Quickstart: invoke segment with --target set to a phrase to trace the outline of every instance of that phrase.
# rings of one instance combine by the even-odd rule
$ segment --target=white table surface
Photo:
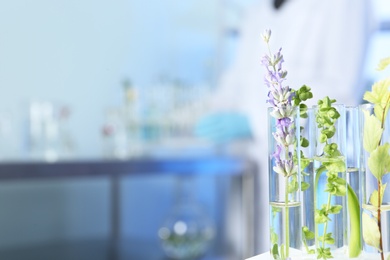
[[[247,259],[245,260],[274,260],[271,256],[269,252],[267,252]],[[314,255],[312,258],[298,257],[292,257],[292,260],[312,260],[317,258]],[[337,258],[333,258],[332,260],[338,260]]]
[[[348,259],[363,260],[371,260],[380,259],[379,254],[374,254],[362,253],[360,257],[356,258],[350,258]],[[245,259],[248,260],[273,260],[273,258],[271,257],[269,252],[267,252],[262,254]],[[301,260],[312,259],[316,259],[316,257],[312,258],[298,257],[299,258],[294,257],[291,259],[296,260]],[[332,260],[344,260],[347,258],[332,258]],[[389,254],[387,257],[390,256]]]
[[[247,260],[266,260],[271,259],[269,252],[267,252],[262,254],[246,259]]]

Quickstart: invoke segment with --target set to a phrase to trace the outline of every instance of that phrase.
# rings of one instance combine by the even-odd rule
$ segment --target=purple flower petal
[[[280,145],[277,145],[276,148],[275,152],[273,154],[273,158],[274,158],[278,161],[276,162],[280,162],[281,161],[280,156],[281,150],[282,150]]]

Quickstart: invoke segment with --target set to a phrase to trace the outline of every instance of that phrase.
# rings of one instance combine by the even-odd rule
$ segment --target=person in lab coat
[[[311,87],[314,97],[309,106],[326,96],[336,99],[338,103],[343,103],[347,105],[356,105],[361,102],[365,83],[362,77],[363,63],[370,33],[376,28],[372,20],[370,0],[330,0],[324,1],[302,0],[292,0],[286,1],[276,0],[272,2],[266,1],[260,1],[249,9],[240,31],[240,40],[235,61],[222,77],[213,101],[213,112],[201,119],[196,126],[195,132],[198,136],[211,139],[221,143],[252,136],[254,141],[248,148],[250,155],[258,162],[260,187],[259,194],[260,200],[256,203],[260,212],[259,230],[254,230],[261,235],[261,239],[256,246],[256,251],[263,252],[269,250],[268,170],[267,143],[268,138],[267,127],[267,106],[266,102],[268,90],[264,83],[265,68],[261,65],[261,59],[268,51],[266,45],[262,40],[261,35],[265,29],[270,29],[272,33],[270,43],[273,54],[281,47],[285,62],[283,66],[288,72],[285,84],[295,89],[299,89],[304,84]]]

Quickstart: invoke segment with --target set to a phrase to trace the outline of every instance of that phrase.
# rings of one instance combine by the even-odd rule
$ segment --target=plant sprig
[[[284,259],[289,258],[290,241],[289,212],[290,194],[298,191],[299,187],[297,175],[298,173],[298,168],[293,151],[297,144],[295,133],[296,127],[294,120],[295,114],[295,105],[291,102],[295,92],[290,87],[283,84],[286,79],[287,72],[281,68],[284,61],[280,48],[278,52],[273,54],[270,49],[269,42],[271,35],[271,31],[267,30],[263,33],[262,37],[268,48],[269,54],[262,57],[262,63],[265,67],[267,71],[265,78],[265,83],[269,90],[267,101],[272,108],[271,116],[275,118],[276,122],[275,129],[272,134],[277,145],[272,156],[275,162],[272,168],[275,173],[280,174],[281,178],[284,178],[285,184],[284,205],[285,209],[284,220],[286,224],[284,226],[285,239],[285,244],[281,244],[279,249],[278,237],[275,235],[275,231],[271,227],[272,243],[271,253],[274,259]]]
[[[294,92],[293,100],[295,107],[299,107],[300,117],[302,118],[306,118],[308,117],[307,110],[307,106],[304,102],[308,100],[309,99],[313,98],[313,95],[311,91],[311,88],[305,85],[304,85],[299,89],[295,91]],[[305,174],[304,169],[309,165],[310,161],[310,159],[306,158],[304,155],[303,151],[301,149],[300,154],[300,161],[299,166],[300,164],[301,182],[301,191],[304,191],[310,188],[310,184],[304,181],[303,182],[303,177]],[[301,134],[300,135],[300,140],[299,140],[301,148],[305,148],[309,146],[309,140],[305,138],[302,134],[304,127],[301,126],[300,129]],[[296,153],[294,157],[296,161],[298,161],[297,157],[298,157]]]
[[[327,178],[326,189],[323,191],[328,193],[327,203],[316,209],[315,214],[315,220],[316,224],[324,224],[323,234],[321,235],[317,234],[317,239],[322,242],[317,244],[317,258],[326,260],[333,257],[331,253],[329,245],[334,244],[335,241],[332,234],[327,232],[328,222],[331,221],[330,215],[341,213],[342,205],[332,205],[331,202],[332,196],[346,196],[346,181],[337,175],[341,172],[345,172],[346,168],[345,161],[336,143],[330,141],[336,132],[335,122],[340,118],[340,114],[334,106],[332,105],[337,101],[326,96],[324,99],[318,101],[318,107],[316,115],[316,120],[317,126],[320,130],[319,142],[323,144],[323,152],[320,159],[321,165],[316,172],[316,183],[318,182],[319,176],[326,172]]]
[[[390,85],[390,77],[375,83],[372,87],[372,90],[365,93],[363,99],[374,105],[374,114],[370,115],[367,111],[364,115],[365,121],[363,132],[363,147],[370,155],[367,162],[368,168],[372,174],[377,180],[377,190],[374,190],[370,196],[369,203],[378,210],[371,218],[367,213],[363,212],[363,239],[367,245],[373,246],[380,252],[382,260],[384,259],[382,239],[381,216],[381,208],[383,197],[387,183],[383,184],[383,177],[390,172],[390,144],[387,142],[383,143],[382,141],[386,117],[388,113],[390,104],[390,93],[389,89]],[[381,60],[378,66],[378,70],[383,70],[390,65],[390,57]]]
[[[298,175],[298,165],[308,165],[307,160],[301,151],[297,153],[298,142],[305,148],[309,145],[309,141],[301,136],[299,140],[295,137],[296,126],[295,117],[296,119],[295,109],[299,107],[300,111],[299,117],[307,118],[307,107],[303,102],[313,97],[310,87],[302,86],[300,89],[296,90],[284,85],[287,73],[282,67],[284,60],[281,50],[273,54],[270,49],[269,42],[271,35],[271,31],[267,30],[263,33],[262,37],[268,48],[269,54],[262,57],[262,64],[266,67],[267,73],[265,77],[265,83],[269,90],[267,102],[271,105],[272,109],[271,115],[277,120],[275,130],[272,134],[277,144],[273,156],[275,163],[272,169],[283,177],[285,182],[284,205],[286,211],[284,215],[284,222],[285,244],[278,245],[278,236],[271,227],[271,240],[272,244],[271,253],[274,259],[284,259],[289,258],[290,239],[289,216],[288,208],[292,198],[294,198],[294,194],[300,190],[304,190],[309,188],[309,183],[303,182],[300,183],[300,175]],[[297,160],[302,153],[301,161]]]

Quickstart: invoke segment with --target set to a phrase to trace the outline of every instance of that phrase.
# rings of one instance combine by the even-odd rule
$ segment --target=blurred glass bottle
[[[113,159],[111,158],[122,159],[126,159],[128,156],[128,138],[126,128],[126,123],[124,115],[125,114],[122,108],[114,107],[112,108],[107,108],[105,112],[105,120],[102,128],[103,146],[103,157],[107,159]]]
[[[53,102],[44,101],[40,102],[38,101],[34,101],[30,103],[29,114],[29,132],[30,155],[32,159],[44,160],[49,161],[54,161],[58,159],[58,122],[55,116],[55,108]]]
[[[142,149],[140,134],[140,124],[141,122],[138,111],[138,94],[136,89],[128,78],[123,81],[124,109],[124,118],[127,138],[128,154],[129,157],[137,156],[142,153],[141,147]]]
[[[70,107],[66,105],[61,105],[63,106],[60,106],[57,112],[58,122],[59,146],[59,153],[60,159],[69,159],[73,157],[74,157],[75,149],[75,144],[73,135],[70,129],[70,125],[69,124],[71,115],[71,111]]]

